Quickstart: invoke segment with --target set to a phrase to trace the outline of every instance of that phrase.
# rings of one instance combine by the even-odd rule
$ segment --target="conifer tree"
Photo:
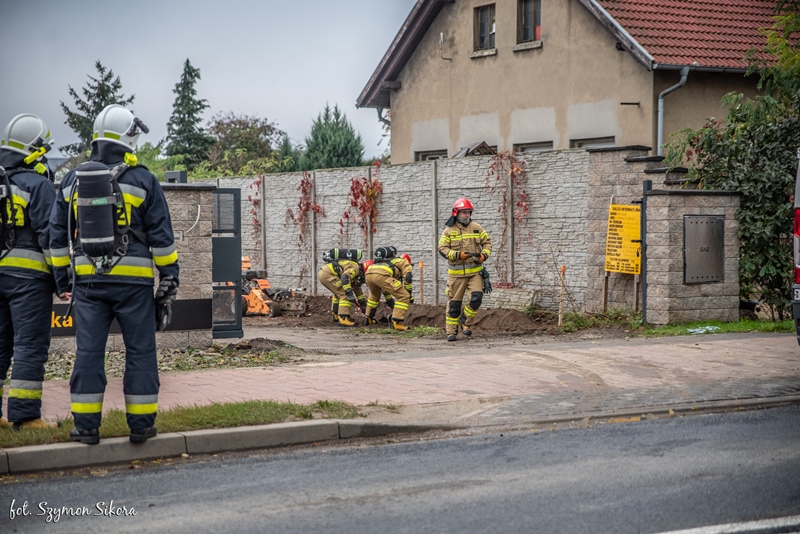
[[[301,166],[305,170],[311,170],[323,168],[336,168],[361,166],[364,152],[361,136],[356,133],[343,112],[342,113],[336,104],[332,110],[327,104],[324,110],[313,123],[310,136],[306,138],[306,149]]]
[[[288,135],[289,134],[284,134],[280,144],[274,153],[276,161],[280,163],[280,172],[293,172],[300,169],[300,164],[303,154],[299,147],[295,147],[292,143]]]
[[[84,155],[90,148],[92,138],[94,121],[98,114],[107,106],[111,104],[118,104],[126,107],[134,102],[135,94],[127,98],[121,92],[122,85],[119,76],[115,77],[113,71],[104,67],[98,59],[94,64],[98,73],[97,77],[88,76],[89,81],[82,90],[83,98],[70,86],[68,92],[73,99],[77,110],[73,111],[62,101],[60,101],[61,108],[67,116],[66,123],[78,136],[81,141],[61,147],[62,152],[71,156]]]
[[[183,155],[187,167],[191,169],[200,162],[208,159],[207,150],[215,142],[200,125],[202,112],[209,107],[207,100],[197,98],[196,83],[200,78],[200,70],[192,66],[188,57],[180,80],[175,86],[173,93],[177,94],[173,106],[173,111],[167,126],[167,145],[165,151],[166,156],[174,156]]]

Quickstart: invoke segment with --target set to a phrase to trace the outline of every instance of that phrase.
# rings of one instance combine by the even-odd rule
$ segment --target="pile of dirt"
[[[516,310],[506,309],[480,309],[473,327],[483,335],[520,334],[552,334],[557,332],[557,319],[554,314],[541,313],[535,317]],[[302,316],[283,315],[275,318],[248,316],[243,319],[243,325],[248,326],[305,327],[316,328],[334,326],[331,311],[331,298],[327,296],[312,296],[308,298],[306,315]],[[409,308],[405,323],[412,327],[423,326],[437,327],[441,329],[445,328],[445,305],[436,306],[412,304]],[[383,303],[378,308],[377,318],[384,318],[388,315]],[[353,308],[353,316],[359,322],[363,322],[363,315],[357,308]]]

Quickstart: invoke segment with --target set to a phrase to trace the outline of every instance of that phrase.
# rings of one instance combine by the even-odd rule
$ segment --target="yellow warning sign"
[[[616,205],[612,204],[609,208],[605,269],[608,272],[617,272],[629,274],[641,274],[641,260],[640,225],[641,210],[639,205]]]

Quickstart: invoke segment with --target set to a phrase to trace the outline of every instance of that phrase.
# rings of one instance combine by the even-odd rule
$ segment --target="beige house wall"
[[[709,118],[725,119],[728,110],[722,106],[720,101],[724,95],[730,92],[742,93],[750,99],[758,94],[757,88],[758,76],[754,75],[747,77],[741,74],[725,73],[715,73],[690,71],[685,86],[664,97],[664,134],[663,139],[665,143],[675,138],[670,135],[685,128],[701,128]],[[680,74],[676,71],[656,71],[654,73],[655,84],[653,100],[657,112],[657,99],[660,92],[680,81]],[[656,125],[654,121],[652,143],[640,143],[656,148]]]
[[[616,39],[581,5],[573,0],[549,0],[542,5],[542,41],[523,47],[517,45],[517,0],[496,0],[496,49],[474,54],[473,37],[474,8],[487,4],[486,0],[467,0],[445,5],[398,77],[402,88],[391,93],[392,162],[396,164],[414,161],[416,152],[447,149],[449,156],[472,141],[485,141],[501,150],[512,149],[514,144],[551,141],[555,149],[569,148],[570,140],[614,136],[617,145],[656,145],[657,93],[679,81],[678,71],[649,71],[628,52],[616,50]],[[730,90],[741,90],[753,95],[756,79],[744,80],[740,74],[690,73],[686,85],[665,98],[665,141],[671,133],[688,126],[699,127],[708,116],[725,116],[718,100]]]

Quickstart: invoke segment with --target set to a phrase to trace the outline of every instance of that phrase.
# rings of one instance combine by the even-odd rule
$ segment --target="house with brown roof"
[[[391,121],[391,159],[394,164],[451,156],[472,143],[484,142],[493,149],[523,152],[565,148],[642,145],[653,147],[653,155],[678,130],[701,127],[709,117],[723,118],[726,114],[719,101],[723,95],[732,91],[756,95],[757,75],[746,77],[745,55],[750,48],[761,48],[765,40],[759,29],[770,27],[777,0],[494,0],[418,0],[357,100],[357,106],[376,108],[381,121]]]

